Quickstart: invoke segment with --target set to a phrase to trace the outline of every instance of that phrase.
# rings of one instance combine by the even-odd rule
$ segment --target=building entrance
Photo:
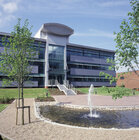
[[[50,73],[49,78],[49,84],[52,85],[56,85],[57,83],[58,81],[58,83],[63,84],[64,79],[64,75],[60,74],[59,75],[53,74],[51,75]]]

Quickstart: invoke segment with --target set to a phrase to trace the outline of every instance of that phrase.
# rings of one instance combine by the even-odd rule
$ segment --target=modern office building
[[[103,49],[92,47],[81,45],[69,43],[69,38],[74,32],[74,30],[67,26],[62,24],[56,23],[47,23],[42,25],[42,26],[36,34],[34,38],[36,42],[32,45],[38,49],[35,50],[39,53],[38,54],[34,60],[30,61],[30,65],[33,67],[32,72],[30,75],[30,79],[32,82],[25,85],[25,86],[30,87],[48,87],[57,84],[56,80],[57,81],[61,84],[67,83],[67,81],[71,84],[76,87],[85,87],[90,86],[91,82],[92,83],[96,86],[114,86],[117,84],[113,83],[112,85],[109,84],[109,80],[102,76],[100,77],[99,75],[100,71],[106,72],[114,76],[116,75],[116,73],[114,69],[113,70],[109,70],[108,68],[111,64],[106,61],[107,58],[111,58],[114,59],[115,52],[111,50]],[[1,38],[6,35],[7,37],[11,35],[9,34],[0,32],[0,51],[4,50],[3,49]],[[0,80],[5,76],[1,74],[0,79]],[[0,82],[0,87],[1,85],[1,80]]]

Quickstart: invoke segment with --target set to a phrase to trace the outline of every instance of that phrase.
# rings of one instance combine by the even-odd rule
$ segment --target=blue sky
[[[54,22],[61,23],[66,25],[74,29],[74,34],[70,38],[70,42],[73,43],[84,45],[108,49],[115,50],[115,45],[113,32],[115,31],[118,32],[120,24],[122,20],[127,18],[127,14],[131,9],[129,0],[0,0],[0,32],[6,32],[10,33],[13,29],[13,27],[17,22],[18,17],[24,21],[25,19],[29,19],[30,25],[34,25],[32,31],[33,37],[43,23]]]

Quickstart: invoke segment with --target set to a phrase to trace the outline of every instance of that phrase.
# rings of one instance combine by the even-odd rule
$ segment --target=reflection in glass
[[[64,46],[50,45],[49,46],[49,50],[48,55],[49,53],[49,59],[48,57],[49,61],[49,80],[58,80],[59,83],[63,83],[64,77]]]

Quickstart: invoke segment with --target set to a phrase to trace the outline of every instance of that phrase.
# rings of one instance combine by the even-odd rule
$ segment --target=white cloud
[[[116,73],[126,72],[131,71],[133,71],[133,69],[129,68],[131,67],[120,66],[118,70],[116,70]],[[136,71],[138,71],[139,69],[139,67],[136,65],[134,65],[134,69]]]
[[[19,3],[21,0],[0,0],[0,11],[1,9],[0,14],[0,28],[1,28],[7,25],[16,18],[15,13],[16,13],[18,9]]]
[[[120,6],[124,6],[129,5],[129,2],[126,0],[127,1],[123,0],[125,1],[119,0],[121,1],[115,0],[114,1],[113,0],[109,1],[101,2],[97,3],[98,6],[105,7],[111,7]]]
[[[7,2],[9,3],[4,3],[2,6],[5,13],[13,13],[18,10],[18,7],[16,2]]]
[[[127,3],[126,2],[125,0],[121,2],[118,0],[97,0],[41,0],[41,3],[40,0],[34,0],[33,3],[30,3],[26,0],[23,1],[22,9],[26,12],[26,11],[35,13],[44,14],[44,10],[46,14],[47,13],[48,16],[54,14],[58,14],[59,17],[80,17],[84,16],[89,17],[95,17],[110,18],[114,18],[125,17],[127,13],[128,12],[121,8],[119,8],[113,9],[114,5],[118,7],[118,5],[125,6],[123,5]],[[129,4],[128,1],[127,4]]]
[[[88,36],[99,37],[103,37],[110,38],[114,38],[114,37],[113,33],[110,33],[105,31],[93,29],[91,29],[87,32],[81,33],[75,33],[74,36],[84,36],[88,37],[86,36],[90,37]]]

